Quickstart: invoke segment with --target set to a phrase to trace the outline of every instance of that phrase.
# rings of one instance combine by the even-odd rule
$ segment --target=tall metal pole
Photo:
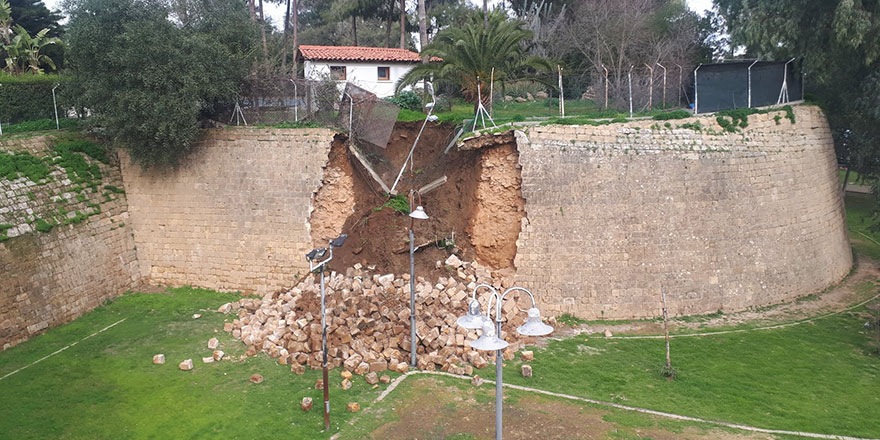
[[[659,63],[656,63],[656,65],[663,69],[663,109],[666,109],[666,99],[667,79],[667,70],[664,66]]]
[[[752,108],[752,89],[751,82],[752,84],[751,75],[751,68],[760,60],[756,59],[753,63],[749,65],[747,70],[748,78],[748,108]]]
[[[322,333],[323,369],[323,385],[324,407],[324,420],[325,430],[329,430],[330,426],[330,417],[329,413],[330,409],[329,396],[329,385],[328,362],[328,358],[325,307],[325,291],[324,266],[322,265],[320,269],[321,273],[320,282],[321,280],[321,313]]]
[[[652,67],[646,63],[645,62],[645,66],[648,68],[649,72],[649,110],[653,110],[653,85],[654,81],[653,71],[653,67]]]
[[[414,233],[413,229],[414,225],[414,219],[410,217],[409,239],[410,255],[410,298],[411,314],[410,318],[411,332],[411,366],[415,368],[417,365],[417,346],[416,323],[415,298],[415,284],[414,261]],[[409,201],[410,213],[413,209],[413,192],[411,189]]]
[[[634,117],[633,116],[632,90],[631,77],[632,70],[634,66],[631,65],[631,68],[629,69],[628,76],[629,101],[629,108],[630,118]]]
[[[604,72],[605,80],[605,104],[604,108],[608,110],[608,92],[609,88],[608,75],[609,73],[607,67],[603,66],[602,65]]]
[[[60,129],[60,125],[59,120],[57,106],[55,90],[59,85],[60,84],[54,84],[56,85],[52,88],[53,104],[55,115],[56,125],[56,129]]]
[[[502,389],[503,385],[503,361],[503,357],[502,350],[496,350],[496,400],[496,440],[502,440],[502,435],[503,431],[502,424],[503,419],[502,415],[503,411],[503,393]],[[500,316],[496,316],[496,334],[498,338],[501,338],[501,321]]]
[[[697,66],[697,67],[694,71],[694,85],[695,91],[694,89],[695,94],[694,107],[694,113],[695,115],[699,113],[698,106],[698,71],[701,66],[701,64]]]
[[[565,116],[564,92],[563,87],[562,70],[560,65],[557,65],[558,73],[559,98],[559,110],[562,118],[566,117]]]

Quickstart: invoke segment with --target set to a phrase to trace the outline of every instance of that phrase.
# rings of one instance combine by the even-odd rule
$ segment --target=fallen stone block
[[[193,364],[192,359],[187,359],[178,364],[180,370],[186,371],[194,369],[193,368]]]
[[[165,358],[164,354],[157,354],[155,355],[154,355],[152,360],[153,364],[158,364],[160,365],[165,363]]]

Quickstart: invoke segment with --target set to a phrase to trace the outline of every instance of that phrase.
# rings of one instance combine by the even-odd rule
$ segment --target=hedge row
[[[57,84],[61,85],[56,90],[56,97],[59,110],[59,116],[65,117],[63,110],[69,107],[67,98],[62,90],[70,81],[68,77],[56,74],[11,76],[7,74],[0,74],[0,121],[5,125],[25,121],[50,118],[54,119],[55,115],[53,105],[52,88]]]

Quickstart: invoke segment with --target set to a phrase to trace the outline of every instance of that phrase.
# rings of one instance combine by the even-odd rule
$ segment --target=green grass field
[[[0,377],[120,320],[125,321],[60,353],[0,381],[3,398],[0,404],[0,439],[130,439],[153,438],[173,439],[192,438],[258,439],[265,438],[327,438],[352,416],[345,408],[347,402],[369,403],[379,392],[357,377],[351,390],[341,391],[338,370],[331,372],[331,432],[323,433],[322,399],[320,390],[313,389],[321,370],[307,370],[306,375],[296,376],[289,368],[262,354],[239,361],[245,347],[222,330],[224,319],[233,317],[213,312],[220,304],[236,299],[236,295],[193,289],[174,289],[165,294],[127,294],[67,325],[55,329],[0,354]],[[204,365],[200,359],[211,355],[205,344],[213,336],[221,340],[221,347],[231,359]],[[314,409],[306,414],[300,408],[300,401],[307,396],[314,398]],[[192,357],[195,367],[190,371],[179,371],[177,363]],[[165,365],[152,365],[152,355],[163,352],[167,360]],[[253,373],[263,374],[265,381],[258,385],[248,381]],[[193,313],[202,313],[201,319],[192,319]]]
[[[851,193],[846,195],[845,203],[846,209],[846,221],[853,248],[856,253],[864,255],[876,260],[880,260],[880,226],[878,226],[880,220],[875,213],[876,208],[873,196],[869,194],[853,194]]]

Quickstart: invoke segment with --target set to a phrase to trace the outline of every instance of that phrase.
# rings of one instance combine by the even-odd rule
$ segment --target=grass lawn
[[[346,402],[369,403],[378,394],[359,377],[350,390],[341,391],[339,370],[331,370],[331,433],[323,433],[322,392],[313,388],[321,370],[308,370],[304,376],[296,376],[289,368],[262,354],[239,361],[246,346],[222,331],[224,319],[233,319],[213,311],[221,304],[236,299],[237,295],[193,289],[174,289],[165,294],[127,294],[73,322],[0,353],[0,377],[124,318],[123,322],[60,353],[0,381],[3,398],[0,404],[0,437],[12,439],[40,439],[215,438],[238,439],[278,438],[327,438],[353,415],[345,410]],[[200,358],[210,356],[207,340],[216,336],[221,342],[221,348],[233,359],[204,365]],[[307,396],[314,398],[314,408],[306,414],[300,408],[300,401]],[[192,371],[179,371],[177,363],[191,357],[195,366]],[[163,352],[167,360],[165,365],[152,365],[152,355]],[[249,377],[256,372],[266,379],[260,384],[249,383]],[[202,313],[201,319],[192,319],[193,313]]]
[[[875,415],[880,402],[880,359],[871,343],[871,335],[862,327],[869,316],[861,310],[783,329],[716,336],[673,339],[671,343],[673,365],[680,373],[676,381],[670,383],[658,373],[664,361],[664,340],[608,340],[598,335],[580,336],[559,341],[551,341],[546,349],[536,350],[533,379],[524,379],[519,375],[520,362],[510,362],[505,369],[505,381],[537,388],[686,415],[769,428],[869,437],[880,437],[880,420]],[[489,370],[479,372],[489,378],[495,375]]]
[[[849,176],[849,184],[862,185],[872,185],[875,183],[875,179],[873,179],[861,176],[860,174],[854,171],[850,171]],[[846,176],[846,170],[838,170],[839,178],[839,182],[843,183]]]
[[[880,221],[874,213],[876,206],[872,195],[868,194],[858,194],[848,193],[845,198],[846,216],[846,221],[853,248],[855,252],[869,257],[876,260],[880,260],[880,227],[877,226]]]
[[[629,113],[615,110],[608,110],[600,109],[592,100],[565,100],[566,119],[559,118],[558,101],[554,98],[523,102],[496,102],[493,111],[496,124],[524,121],[539,118],[549,123],[580,124],[592,122],[596,119],[620,119],[629,117]],[[450,110],[436,113],[439,122],[458,124],[465,120],[471,120],[474,116],[473,104],[464,102],[459,100],[454,102]],[[399,121],[413,121],[424,120],[426,115],[421,112],[402,109],[398,116]],[[653,116],[673,110],[656,110],[638,113],[633,116]]]

